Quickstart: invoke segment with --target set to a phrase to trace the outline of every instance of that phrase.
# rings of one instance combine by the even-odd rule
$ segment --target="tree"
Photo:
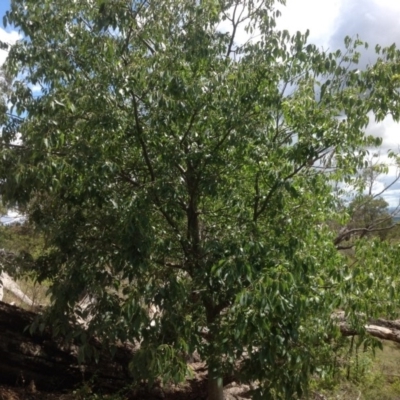
[[[377,49],[379,60],[364,71],[355,70],[362,41],[345,38],[346,52],[328,53],[307,42],[308,33],[291,35],[275,28],[276,11],[272,1],[137,1],[125,0],[81,2],[13,0],[4,20],[22,31],[23,38],[10,49],[6,70],[14,76],[13,110],[23,117],[11,135],[2,135],[1,189],[5,204],[27,205],[30,222],[45,235],[46,250],[34,264],[40,278],[51,281],[52,305],[49,315],[56,332],[64,333],[83,289],[95,297],[88,329],[108,343],[127,340],[141,342],[140,350],[130,365],[136,379],[182,380],[188,372],[184,356],[197,350],[209,369],[209,400],[222,400],[222,376],[235,372],[243,380],[259,382],[257,393],[264,398],[289,398],[306,390],[310,375],[318,370],[339,330],[330,314],[339,308],[345,311],[350,328],[362,332],[366,318],[389,314],[398,304],[396,268],[400,249],[387,250],[388,243],[356,247],[364,267],[355,267],[335,248],[334,235],[323,222],[337,219],[331,182],[349,180],[364,161],[367,147],[381,142],[364,134],[372,112],[379,121],[389,114],[399,120],[399,53],[395,47]],[[258,37],[241,44],[236,36],[241,28]],[[31,85],[41,85],[40,95],[32,92]],[[15,145],[16,130],[21,133],[21,145]],[[154,305],[158,311],[152,317],[146,310]],[[227,33],[220,28],[222,22],[231,24]]]
[[[337,235],[334,242],[339,250],[352,249],[356,244],[358,239],[376,237],[384,240],[393,235],[393,228],[396,228],[396,218],[399,212],[399,206],[393,208],[389,211],[389,205],[381,196],[397,183],[400,178],[398,167],[399,163],[398,155],[389,150],[388,158],[394,160],[397,167],[397,172],[391,181],[376,191],[379,176],[388,172],[388,165],[379,161],[379,154],[374,154],[371,160],[365,160],[365,166],[357,172],[349,183],[350,190],[344,190],[338,187],[335,191],[338,203],[338,208],[342,210],[344,214],[348,214],[348,218],[341,224],[333,222],[331,227],[337,231]]]
[[[390,228],[394,226],[393,218],[388,209],[388,203],[382,198],[375,198],[372,196],[360,196],[352,201],[349,206],[349,210],[352,221],[351,228],[356,229],[367,229],[363,232],[365,236],[374,234],[378,235],[381,239],[384,239]],[[371,229],[371,233],[367,231]]]

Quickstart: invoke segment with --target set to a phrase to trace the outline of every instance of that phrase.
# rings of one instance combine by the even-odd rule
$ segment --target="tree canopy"
[[[398,307],[397,293],[399,249],[385,242],[360,240],[356,246],[357,264],[338,251],[329,221],[344,218],[337,213],[331,182],[346,182],[363,166],[368,147],[379,145],[381,141],[364,133],[372,114],[378,121],[389,115],[399,120],[400,53],[395,47],[377,48],[377,61],[361,72],[356,67],[364,42],[345,38],[345,51],[326,52],[307,42],[309,32],[292,34],[275,29],[279,14],[272,0],[216,0],[111,1],[97,0],[82,2],[13,0],[4,20],[19,29],[23,38],[10,48],[6,68],[14,80],[11,102],[19,119],[10,118],[1,137],[0,186],[4,203],[25,207],[31,223],[44,234],[46,250],[33,264],[40,278],[51,281],[52,306],[49,314],[56,332],[64,333],[83,289],[96,298],[88,329],[111,344],[118,340],[140,342],[140,351],[131,364],[135,379],[182,380],[188,374],[185,356],[196,351],[208,365],[210,400],[222,399],[221,377],[234,371],[243,381],[257,381],[259,397],[288,399],[307,390],[310,375],[321,370],[339,332],[331,313],[343,309],[353,327],[361,332],[366,318],[390,313]],[[239,42],[238,33],[244,29],[251,39]],[[147,312],[151,306],[158,310],[153,316]],[[89,344],[82,354],[91,356]]]

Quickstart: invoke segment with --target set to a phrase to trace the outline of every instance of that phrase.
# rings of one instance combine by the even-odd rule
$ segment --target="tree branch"
[[[356,233],[361,233],[362,235],[361,237],[365,236],[365,234],[375,232],[389,230],[395,227],[397,224],[390,225],[392,226],[381,228],[371,228],[367,227],[361,228],[357,228],[346,230],[335,238],[334,242],[335,247],[348,237]],[[349,248],[354,247],[354,245],[350,246]],[[344,247],[346,248],[340,248],[343,249],[347,248],[349,247]],[[339,249],[338,246],[337,249]]]

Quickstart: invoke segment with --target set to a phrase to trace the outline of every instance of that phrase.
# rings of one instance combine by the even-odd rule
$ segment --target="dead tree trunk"
[[[366,332],[370,335],[381,339],[395,342],[400,343],[400,321],[388,321],[383,319],[379,319],[372,322],[364,326]],[[341,323],[340,326],[340,330],[343,336],[354,336],[358,334],[357,331],[351,329],[347,324]]]
[[[39,390],[50,390],[71,388],[93,378],[97,387],[107,389],[120,388],[126,384],[131,383],[133,379],[128,372],[128,364],[133,354],[132,348],[127,347],[120,347],[113,359],[105,351],[101,352],[99,363],[83,364],[79,365],[77,357],[77,346],[67,345],[60,340],[55,340],[48,330],[41,334],[37,333],[31,335],[25,328],[35,319],[35,314],[4,303],[0,301],[0,383],[25,385],[33,381]],[[100,345],[94,341],[94,345],[100,349]]]
[[[23,292],[19,286],[10,275],[3,271],[0,275],[0,301],[2,300],[3,296],[3,288],[9,291],[16,297],[21,301],[31,307],[35,306],[35,302],[31,299]]]
[[[365,331],[370,335],[381,339],[395,342],[400,343],[400,320],[395,320],[393,321],[380,318],[381,319],[373,320],[371,319],[364,327]],[[359,333],[355,330],[350,328],[347,322],[345,315],[343,311],[338,311],[331,316],[338,323],[341,332],[343,336],[354,336]]]

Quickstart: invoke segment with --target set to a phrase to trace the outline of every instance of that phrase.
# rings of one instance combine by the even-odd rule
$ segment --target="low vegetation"
[[[373,352],[369,350],[358,349],[349,355],[350,342],[343,350],[341,363],[337,363],[331,374],[314,380],[311,385],[311,393],[318,393],[323,396],[328,400],[372,400],[376,399],[389,400],[395,400],[399,398],[400,394],[400,376],[398,372],[400,365],[400,349],[399,345],[392,342],[383,341],[382,346],[382,350],[377,350]]]

